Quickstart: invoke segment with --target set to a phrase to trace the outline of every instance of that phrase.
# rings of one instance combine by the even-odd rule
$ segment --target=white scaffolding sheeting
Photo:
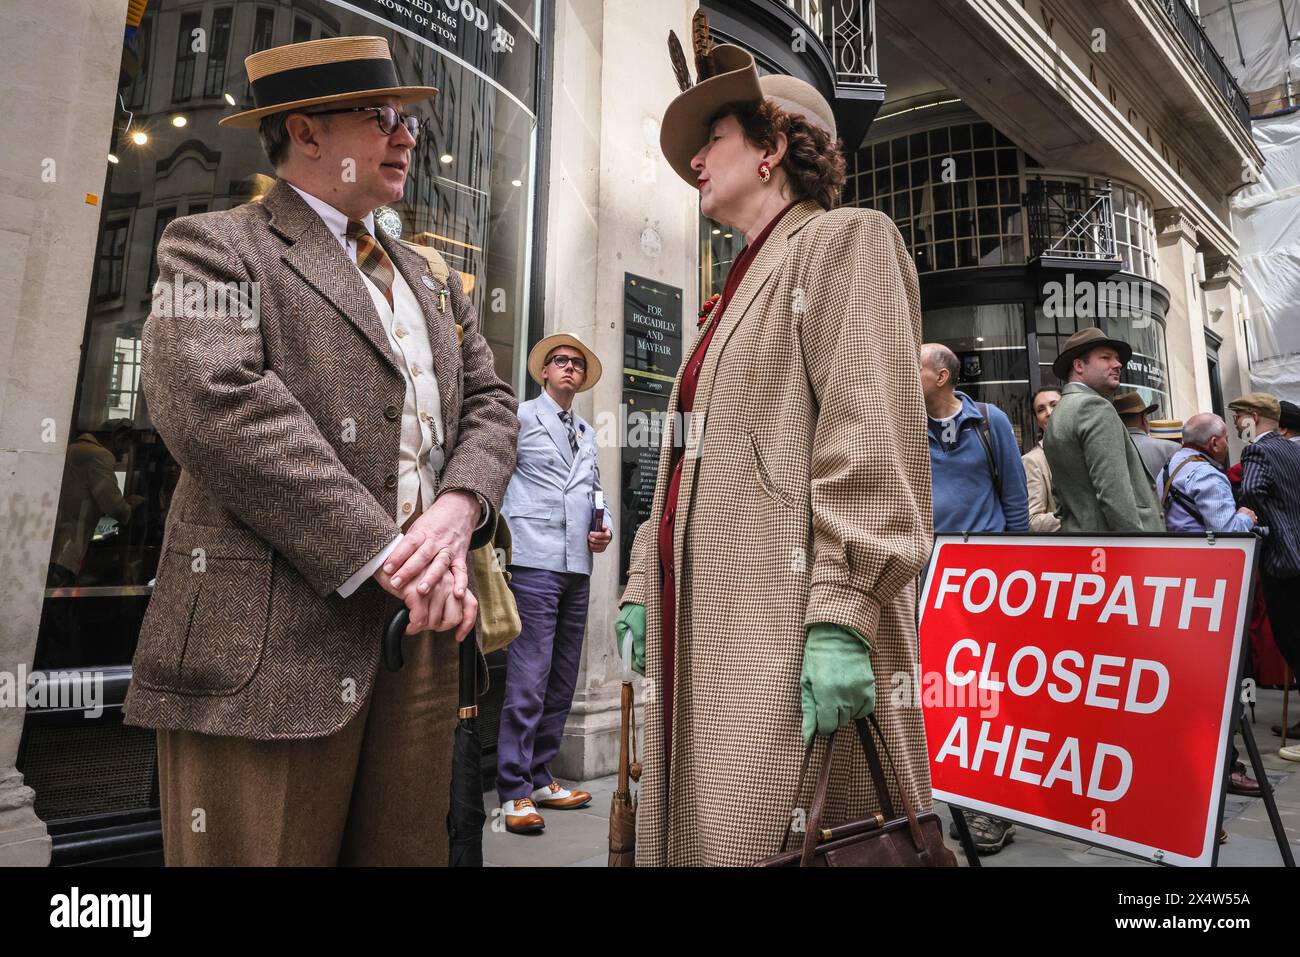
[[[1289,75],[1293,84],[1300,80],[1300,43],[1290,42],[1300,34],[1300,0],[1201,0],[1199,7],[1202,27],[1243,91],[1248,94],[1274,88],[1285,83]]]
[[[1300,403],[1300,111],[1252,121],[1252,137],[1267,159],[1259,181],[1246,186],[1232,198],[1233,231],[1239,240],[1248,317],[1247,326],[1252,387]]]

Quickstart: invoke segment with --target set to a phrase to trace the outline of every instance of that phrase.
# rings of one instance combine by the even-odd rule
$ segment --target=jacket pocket
[[[558,523],[563,517],[563,508],[555,509],[549,506],[531,505],[512,506],[507,516],[508,520],[512,522],[519,519],[547,523],[554,522]]]
[[[799,503],[795,496],[782,489],[774,479],[765,461],[760,444],[752,430],[746,430],[755,463],[755,470],[759,485],[768,497],[777,503],[791,509],[799,508]]]
[[[141,636],[141,647],[136,657],[138,677],[145,686],[187,694],[231,694],[243,688],[254,675],[265,652],[274,554],[268,545],[249,530],[235,527],[211,527],[176,521],[168,530],[166,545]]]

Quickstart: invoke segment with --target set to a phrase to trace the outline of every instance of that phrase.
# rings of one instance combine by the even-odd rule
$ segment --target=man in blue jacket
[[[921,348],[921,378],[929,420],[929,447],[931,460],[934,532],[990,531],[1027,532],[1029,524],[1027,487],[1018,444],[1007,415],[995,406],[976,402],[955,387],[961,365],[950,348],[938,343],[926,343]]]
[[[517,465],[506,492],[501,511],[509,523],[512,538],[511,589],[517,602],[522,632],[508,649],[507,672],[498,739],[498,788],[508,832],[537,833],[545,826],[538,808],[560,810],[586,806],[592,795],[565,787],[552,777],[547,765],[558,753],[578,674],[586,626],[592,553],[605,551],[613,534],[607,512],[596,513],[601,496],[594,429],[571,409],[575,394],[594,387],[602,371],[595,354],[572,335],[559,334],[545,337],[529,352],[528,373],[544,387],[540,396],[520,404]]]
[[[955,388],[960,369],[959,360],[950,348],[938,343],[922,344],[920,373],[928,417],[928,438],[932,475],[933,526],[935,532],[1027,532],[1029,527],[1028,490],[1019,450],[1008,416],[995,406],[977,402]],[[977,813],[966,816],[974,844],[980,854],[995,854],[1014,838],[1015,826],[989,815]],[[958,838],[954,823],[949,832],[954,839]]]

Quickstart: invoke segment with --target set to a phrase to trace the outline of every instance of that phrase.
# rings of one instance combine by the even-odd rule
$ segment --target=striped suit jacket
[[[1243,470],[1242,503],[1257,513],[1260,525],[1269,526],[1269,536],[1265,541],[1262,558],[1263,572],[1275,578],[1289,578],[1300,576],[1300,444],[1291,442],[1276,432],[1268,432],[1244,449],[1241,456]]]

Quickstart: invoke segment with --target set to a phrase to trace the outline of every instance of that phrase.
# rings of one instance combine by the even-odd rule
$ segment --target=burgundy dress
[[[672,452],[672,471],[658,534],[658,551],[662,575],[661,607],[662,611],[662,701],[664,721],[665,761],[665,783],[668,779],[667,768],[671,757],[676,617],[674,581],[675,577],[673,546],[674,525],[684,460],[684,447],[676,434]],[[721,322],[725,308],[740,285],[752,261],[774,227],[795,203],[791,203],[775,216],[758,237],[744,248],[731,265],[720,300],[715,307],[707,329],[697,342],[683,373],[678,398],[677,410],[684,424],[686,413],[692,413],[701,370],[712,338]]]

